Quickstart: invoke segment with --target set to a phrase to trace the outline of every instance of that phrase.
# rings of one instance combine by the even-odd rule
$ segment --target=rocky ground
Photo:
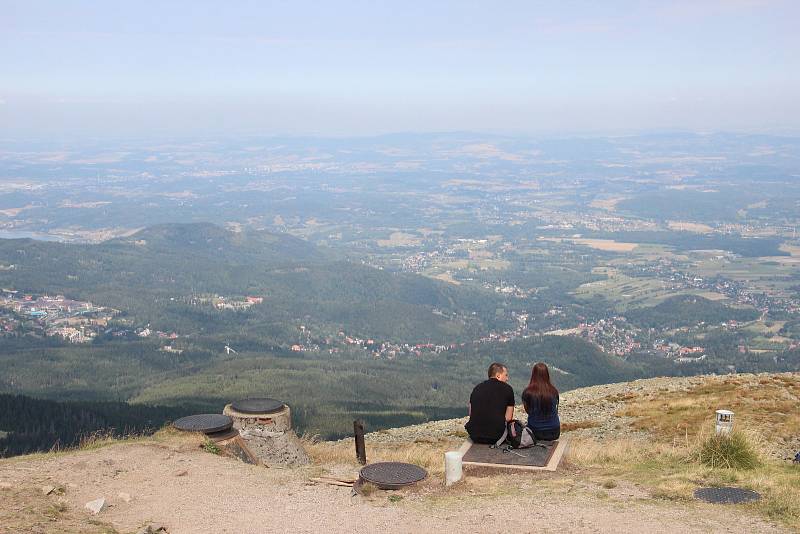
[[[658,378],[638,380],[630,382],[601,385],[577,389],[563,393],[560,397],[559,416],[564,428],[579,427],[569,431],[574,436],[587,436],[602,439],[610,435],[619,436],[646,438],[648,434],[634,430],[628,425],[629,419],[616,414],[625,407],[624,397],[630,394],[640,394],[652,391],[686,391],[710,378],[701,376],[678,378]],[[448,436],[466,436],[464,425],[468,420],[464,418],[444,420],[370,433],[365,436],[366,440],[374,442],[401,442],[431,439],[433,440]],[[515,408],[515,418],[525,422],[527,416],[520,405]],[[583,425],[592,425],[585,428],[579,428]]]

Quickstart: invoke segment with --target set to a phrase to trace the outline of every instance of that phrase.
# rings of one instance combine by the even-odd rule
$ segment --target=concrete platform
[[[471,466],[477,466],[504,469],[513,469],[531,471],[556,471],[559,464],[568,446],[568,438],[563,438],[553,443],[552,447],[529,449],[512,450],[504,453],[501,449],[491,449],[489,445],[475,444],[468,438],[457,451],[462,454],[462,465],[466,467]]]

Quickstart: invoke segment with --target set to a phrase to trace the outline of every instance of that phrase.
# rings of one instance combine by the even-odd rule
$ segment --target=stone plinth
[[[265,465],[301,465],[309,463],[309,459],[301,444],[292,429],[290,408],[284,404],[275,411],[264,413],[244,412],[233,408],[233,403],[225,406],[222,414],[230,416],[233,420],[233,427],[239,431],[241,437],[246,443],[249,450]]]
[[[276,431],[281,432],[292,429],[290,409],[286,404],[278,411],[270,413],[248,413],[240,412],[234,409],[231,404],[227,404],[222,413],[229,416],[233,419],[233,427],[241,432],[250,429]]]

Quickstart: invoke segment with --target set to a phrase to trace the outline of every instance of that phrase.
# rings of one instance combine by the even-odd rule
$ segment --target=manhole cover
[[[412,484],[424,479],[428,475],[426,470],[413,464],[397,462],[381,462],[365,466],[360,472],[360,478],[377,486],[382,489],[395,489]]]
[[[265,414],[277,412],[282,410],[284,406],[283,402],[270,398],[250,398],[232,402],[231,407],[237,412],[249,414]]]
[[[207,438],[215,442],[217,442],[231,439],[239,435],[239,431],[234,428],[229,428],[229,429],[211,433],[206,433]]]
[[[199,415],[186,416],[175,421],[172,425],[177,429],[185,431],[202,432],[208,434],[225,431],[232,427],[233,421],[231,417],[219,414],[201,414]]]
[[[742,488],[726,487],[711,487],[707,488],[699,488],[694,493],[695,498],[711,503],[718,504],[737,504],[759,500],[762,496],[754,491]]]

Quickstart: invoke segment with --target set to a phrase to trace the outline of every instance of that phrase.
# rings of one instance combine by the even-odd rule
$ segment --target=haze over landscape
[[[366,135],[404,131],[490,130],[496,133],[539,133],[550,134],[623,133],[656,128],[798,131],[800,108],[795,95],[800,93],[799,37],[795,30],[800,8],[791,0],[678,0],[669,2],[511,2],[499,7],[485,2],[404,2],[402,6],[381,2],[241,2],[234,5],[186,1],[101,4],[90,2],[4,2],[0,27],[3,79],[0,85],[0,115],[4,137],[22,134],[32,137],[75,134],[99,136],[210,135]]]
[[[768,382],[766,402],[794,394],[800,363],[800,160],[800,5],[792,1],[712,0],[687,2],[428,3],[196,2],[0,2],[0,398],[0,458],[77,445],[90,432],[151,433],[180,415],[219,411],[234,398],[270,396],[289,403],[297,432],[332,440],[351,436],[353,418],[363,419],[372,431],[465,416],[470,392],[493,360],[507,363],[515,392],[525,389],[533,362],[546,362],[559,391],[646,378],[745,373],[788,373]],[[800,439],[789,423],[753,417],[781,427],[779,453],[800,449]],[[608,400],[630,419],[645,416],[644,404],[621,406],[627,397]],[[791,500],[778,519],[799,524],[800,504]],[[683,378],[680,385],[706,399],[711,388]],[[677,439],[661,428],[664,443]]]

